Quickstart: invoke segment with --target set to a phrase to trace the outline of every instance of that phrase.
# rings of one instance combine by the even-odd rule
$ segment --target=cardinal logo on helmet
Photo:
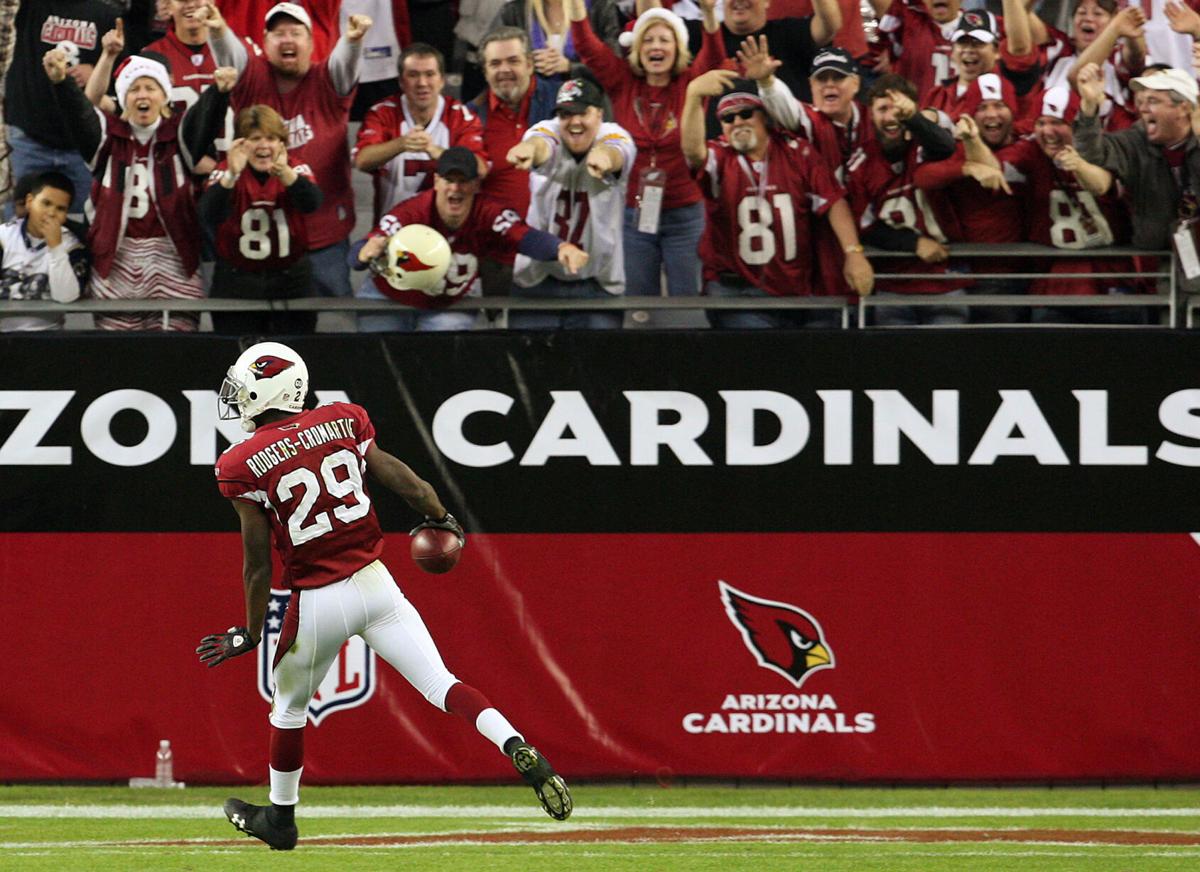
[[[260,357],[250,364],[248,368],[257,378],[270,378],[293,366],[293,362],[274,356],[269,355]]]
[[[730,620],[739,631],[745,644],[762,667],[778,673],[799,688],[810,675],[818,670],[835,666],[833,654],[824,637],[821,627],[813,616],[791,604],[758,598],[738,590],[723,581],[718,581],[720,595]]]
[[[407,272],[413,272],[436,269],[437,267],[425,263],[414,253],[410,251],[403,251],[397,255],[397,264]]]

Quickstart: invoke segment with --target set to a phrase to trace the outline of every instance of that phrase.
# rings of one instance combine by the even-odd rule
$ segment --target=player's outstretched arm
[[[202,663],[211,668],[227,660],[253,650],[258,644],[266,614],[269,597],[272,570],[269,522],[263,510],[247,502],[236,500],[232,503],[240,518],[243,547],[243,577],[246,611],[246,626],[232,627],[226,632],[205,636],[196,650]]]

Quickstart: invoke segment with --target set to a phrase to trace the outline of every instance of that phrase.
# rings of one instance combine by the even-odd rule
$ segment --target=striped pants
[[[93,270],[88,295],[96,299],[146,300],[165,299],[200,299],[204,296],[202,275],[198,271],[190,276],[186,275],[178,252],[168,236],[139,239],[123,239],[117,251],[110,273],[104,278]],[[167,330],[193,332],[198,329],[199,315],[172,313],[165,324],[161,312],[143,312],[122,312],[95,316],[96,328],[106,330]]]

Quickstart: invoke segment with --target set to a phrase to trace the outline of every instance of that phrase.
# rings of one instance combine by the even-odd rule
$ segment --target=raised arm
[[[124,51],[125,45],[123,19],[117,17],[115,27],[102,37],[102,53],[94,66],[84,91],[89,101],[103,111],[113,114],[120,114],[123,107],[116,107],[115,101],[107,97],[107,91],[109,87],[116,58]]]
[[[73,145],[90,166],[94,160],[102,142],[103,132],[96,108],[89,102],[80,88],[67,74],[67,63],[65,54],[56,47],[43,55],[43,67],[51,83],[59,115],[63,119]]]
[[[1023,0],[1002,0],[1005,37],[1009,54],[1018,57],[1029,55],[1034,49],[1028,11]]]
[[[1103,134],[1097,114],[1105,98],[1102,75],[1097,64],[1089,64],[1080,70],[1076,86],[1081,98],[1079,112],[1073,124],[1075,148],[1084,160],[1113,172],[1119,178],[1128,178],[1133,164],[1133,153],[1138,147],[1131,138],[1139,135],[1135,128],[1110,134]]]
[[[580,59],[593,73],[604,88],[610,90],[624,89],[633,77],[632,71],[626,61],[617,56],[615,52],[595,34],[588,18],[584,0],[570,0],[571,35]]]
[[[745,71],[747,77],[755,81],[768,115],[781,126],[790,130],[800,130],[804,109],[799,100],[795,97],[786,83],[774,75],[783,63],[769,55],[768,38],[764,35],[757,37],[752,35],[742,42],[737,54],[737,59]]]
[[[813,0],[813,7],[814,13],[811,24],[811,34],[815,45],[819,47],[829,44],[842,25],[842,14],[837,0]]]
[[[1141,44],[1141,54],[1144,60],[1144,44],[1143,27],[1145,23],[1144,13],[1137,7],[1129,6],[1117,13],[1105,28],[1087,48],[1077,57],[1068,73],[1068,82],[1073,86],[1077,83],[1079,72],[1089,64],[1095,64],[1101,67],[1109,60],[1117,43],[1118,39],[1125,38],[1127,47],[1132,42]],[[1167,4],[1168,11],[1173,4]]]
[[[214,60],[217,65],[233,67],[240,76],[248,62],[248,54],[245,46],[227,25],[216,6],[210,2],[206,5],[204,22],[208,30],[208,41],[213,53]]]
[[[346,30],[338,40],[328,59],[328,67],[331,80],[337,93],[343,96],[349,95],[359,81],[363,39],[372,25],[372,19],[366,15],[354,14],[349,17]]]
[[[185,158],[192,166],[207,154],[213,143],[224,131],[225,120],[229,105],[230,93],[236,82],[237,74],[232,67],[219,67],[214,72],[214,84],[205,89],[198,100],[185,112],[180,128],[180,139]]]
[[[705,134],[704,99],[721,95],[731,86],[738,75],[733,71],[725,70],[712,70],[692,80],[687,87],[680,125],[682,150],[689,167],[695,170],[704,165],[707,155],[707,144]]]

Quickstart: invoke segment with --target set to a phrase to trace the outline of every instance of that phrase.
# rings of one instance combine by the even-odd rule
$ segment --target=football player
[[[401,314],[375,314],[359,316],[359,331],[471,329],[476,313],[445,310],[464,295],[480,296],[479,258],[511,257],[519,252],[535,260],[556,262],[568,273],[574,275],[588,263],[588,254],[577,246],[547,232],[530,227],[517,213],[496,199],[479,195],[478,159],[473,151],[456,145],[443,151],[437,161],[434,189],[405,200],[386,213],[364,241],[351,249],[351,267],[361,270],[380,261],[390,236],[407,224],[424,224],[440,232],[451,246],[452,261],[438,293],[395,289],[377,272],[355,295],[372,299],[391,298],[414,309]]]
[[[225,450],[214,468],[221,493],[232,501],[240,520],[243,545],[246,624],[204,637],[196,651],[209,668],[254,650],[260,641],[270,593],[272,540],[282,560],[284,585],[292,591],[274,658],[269,761],[270,805],[260,807],[232,797],[224,804],[225,815],[235,827],[279,850],[292,850],[299,836],[294,819],[304,758],[303,738],[310,699],[349,636],[359,635],[437,708],[462,716],[509,757],[552,818],[565,820],[574,808],[568,788],[548,762],[477,689],[460,681],[446,667],[418,612],[403,594],[381,560],[383,537],[363,473],[367,472],[426,517],[416,529],[437,528],[454,532],[465,545],[464,529],[446,509],[432,486],[376,444],[373,424],[362,406],[338,402],[305,409],[309,380],[305,361],[288,346],[268,341],[247,348],[228,371],[219,396],[222,419],[239,418],[251,437]]]

